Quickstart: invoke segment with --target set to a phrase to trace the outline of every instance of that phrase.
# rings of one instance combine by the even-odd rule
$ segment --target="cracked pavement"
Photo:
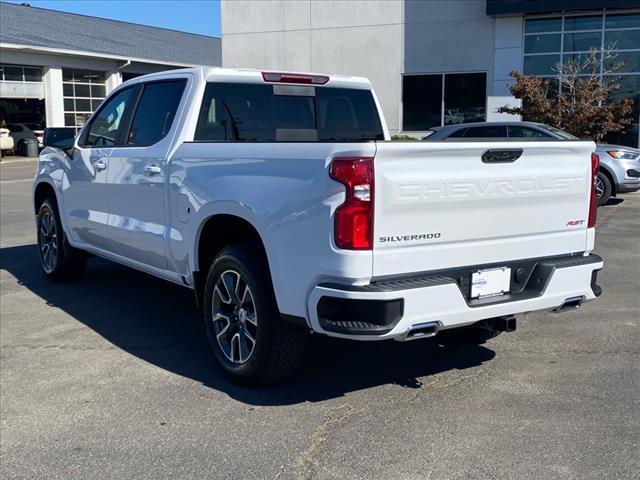
[[[300,375],[284,385],[257,390],[242,388],[228,382],[214,365],[190,291],[100,259],[93,259],[83,281],[66,285],[49,284],[39,271],[30,198],[34,162],[0,164],[0,474],[2,478],[108,479],[112,478],[357,479],[605,479],[637,478],[640,465],[640,315],[636,301],[640,285],[640,194],[626,195],[599,210],[597,251],[607,262],[600,276],[604,297],[563,315],[533,314],[519,317],[517,333],[502,335],[481,347],[442,347],[435,339],[410,342],[356,343],[314,337]]]

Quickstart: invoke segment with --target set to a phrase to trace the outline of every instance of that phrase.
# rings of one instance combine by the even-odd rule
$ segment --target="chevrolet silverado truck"
[[[45,274],[55,282],[81,275],[89,256],[100,256],[194,290],[213,353],[224,372],[240,382],[257,384],[277,381],[290,374],[301,358],[309,332],[354,340],[410,340],[455,332],[477,343],[515,327],[515,314],[534,311],[565,311],[601,295],[596,275],[603,266],[602,258],[593,254],[597,199],[594,187],[599,164],[592,142],[565,140],[542,142],[512,141],[392,142],[370,81],[358,77],[198,67],[138,77],[117,87],[71,141],[50,142],[41,154],[33,187],[40,261]]]

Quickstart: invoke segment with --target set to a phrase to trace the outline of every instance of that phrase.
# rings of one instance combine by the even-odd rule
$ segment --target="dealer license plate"
[[[471,282],[471,298],[476,298],[489,296],[500,295],[510,291],[511,268],[505,267],[501,267],[496,269],[482,270],[472,273]]]

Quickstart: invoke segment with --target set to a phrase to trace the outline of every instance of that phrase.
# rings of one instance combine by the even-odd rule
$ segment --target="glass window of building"
[[[38,67],[34,67],[10,65],[0,65],[0,81],[30,82],[42,82],[42,68]]]
[[[63,82],[64,110],[65,126],[77,127],[81,127],[88,118],[97,108],[106,95],[105,82],[105,72],[83,70],[63,69]]]
[[[403,76],[403,131],[425,131],[432,127],[446,125],[473,122],[481,122],[486,120],[486,73],[453,73],[449,74],[407,75]]]
[[[606,141],[634,146],[638,146],[639,142],[638,126],[640,117],[640,12],[626,13],[610,13],[606,11],[599,14],[558,16],[552,17],[530,17],[525,20],[524,51],[523,70],[525,74],[532,74],[550,78],[557,78],[560,66],[575,58],[584,58],[591,48],[600,52],[604,49],[615,48],[616,56],[601,62],[599,74],[603,81],[614,78],[620,82],[620,88],[611,96],[616,99],[631,98],[634,104],[634,123],[625,132],[613,134]],[[614,75],[606,75],[619,64]]]

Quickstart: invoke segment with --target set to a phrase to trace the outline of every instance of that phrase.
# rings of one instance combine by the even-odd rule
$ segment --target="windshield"
[[[569,133],[548,125],[544,125],[544,127],[543,128],[551,132],[557,136],[563,139],[572,140],[579,140],[579,138]]]

